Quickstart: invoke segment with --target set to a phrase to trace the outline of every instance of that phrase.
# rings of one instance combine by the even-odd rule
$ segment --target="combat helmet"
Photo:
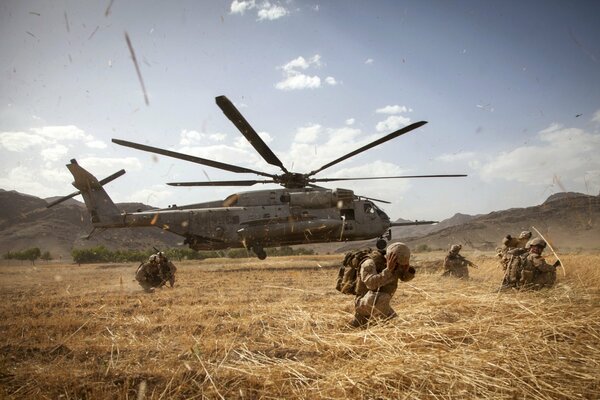
[[[158,262],[158,256],[156,254],[152,254],[149,258],[149,262]]]
[[[542,248],[542,249],[546,247],[546,242],[542,239],[538,237],[532,239],[527,243],[528,247],[527,245],[528,248],[532,246],[538,246]]]
[[[521,239],[530,239],[532,236],[532,232],[528,231],[522,231],[519,236],[518,238]]]
[[[410,260],[410,249],[404,243],[396,242],[388,246],[386,252],[387,254],[395,253],[397,257],[398,264],[403,265],[408,265]]]
[[[451,246],[450,251],[452,253],[457,253],[462,249],[462,245],[458,244],[455,244]]]

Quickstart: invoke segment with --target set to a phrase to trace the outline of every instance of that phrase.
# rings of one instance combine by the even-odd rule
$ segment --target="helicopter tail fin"
[[[49,204],[47,207],[51,207],[77,195],[81,194],[91,217],[91,222],[96,226],[101,226],[112,225],[119,220],[121,213],[102,186],[122,175],[126,172],[121,170],[103,180],[99,181],[90,173],[79,165],[75,159],[72,159],[70,163],[66,165],[74,178],[73,185],[78,191],[63,197]]]

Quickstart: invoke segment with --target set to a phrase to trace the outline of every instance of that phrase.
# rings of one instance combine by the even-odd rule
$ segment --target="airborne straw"
[[[563,262],[560,259],[557,254],[554,250],[549,242],[541,233],[538,229],[533,226],[532,227],[546,243],[557,259],[559,261],[563,271],[563,276],[566,276],[566,274]]]

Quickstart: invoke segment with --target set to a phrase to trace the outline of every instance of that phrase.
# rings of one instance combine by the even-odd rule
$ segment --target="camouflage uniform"
[[[547,244],[543,240],[536,238],[528,242],[527,247],[529,251],[519,255],[514,255],[510,263],[507,275],[503,283],[503,287],[513,287],[519,289],[532,289],[536,290],[546,287],[552,287],[556,280],[556,268],[559,264],[559,261],[553,265],[547,263],[541,253]],[[539,255],[533,247],[539,247],[537,251]]]
[[[157,253],[160,270],[160,275],[163,282],[169,282],[171,287],[173,287],[175,282],[175,274],[177,269],[173,263],[161,252]]]
[[[137,280],[144,290],[149,292],[155,290],[153,289],[163,286],[168,280],[172,288],[175,281],[175,275],[176,267],[160,252],[157,254],[150,256],[149,261],[141,264],[136,271],[135,279]]]
[[[453,245],[445,258],[443,268],[444,266],[444,271],[442,276],[451,276],[463,279],[468,279],[469,275],[468,266],[473,264],[462,256],[459,253],[462,247],[461,245]]]
[[[525,249],[528,242],[532,235],[531,231],[522,231],[518,238],[513,237],[510,235],[505,236],[502,241],[502,248],[497,249],[497,254],[500,259],[500,264],[505,272],[506,271],[512,255],[511,251],[514,249]]]
[[[397,315],[390,305],[390,301],[396,290],[398,285],[398,280],[405,281],[409,281],[414,278],[415,273],[415,269],[409,266],[410,250],[403,243],[394,243],[388,247],[387,252],[388,256],[386,257],[379,253],[374,253],[363,261],[360,266],[360,278],[357,283],[355,302],[355,317],[351,324],[357,327],[366,324],[371,317],[386,319],[392,318]],[[391,252],[395,252],[397,259],[397,265],[393,271],[389,269],[387,265],[389,256]]]

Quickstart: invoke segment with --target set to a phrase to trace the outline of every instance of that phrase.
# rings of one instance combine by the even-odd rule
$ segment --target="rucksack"
[[[527,263],[527,258],[528,252],[524,249],[516,249],[511,251],[508,255],[509,257],[507,261],[508,268],[507,275],[507,282],[514,286],[519,286],[520,282],[525,278],[529,278],[529,276],[523,277],[524,269]],[[526,276],[528,271],[525,271]]]
[[[355,249],[350,251],[345,254],[344,259],[338,273],[336,285],[337,290],[344,294],[356,295],[356,291],[357,281],[359,280],[360,266],[365,259],[371,257],[375,252],[381,255],[385,254],[385,252],[381,250],[374,250],[370,248],[364,248],[362,249]]]

